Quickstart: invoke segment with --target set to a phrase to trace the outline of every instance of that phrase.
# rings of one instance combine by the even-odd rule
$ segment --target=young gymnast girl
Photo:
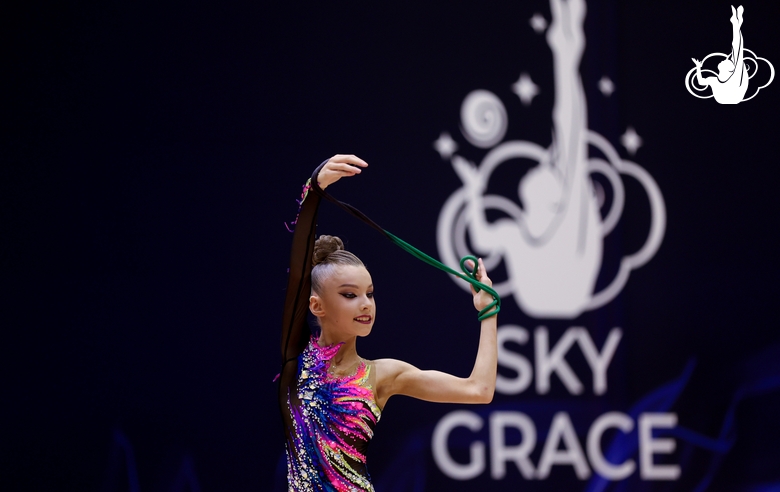
[[[357,256],[345,250],[340,239],[327,235],[314,240],[318,206],[321,195],[331,198],[322,190],[342,178],[359,175],[368,163],[353,155],[337,155],[320,165],[305,188],[294,232],[282,333],[282,369],[280,374],[279,401],[285,427],[289,491],[374,491],[366,466],[365,451],[385,405],[392,395],[404,395],[432,402],[467,403],[489,403],[492,399],[495,387],[497,360],[495,311],[485,314],[487,307],[496,304],[482,260],[478,260],[478,268],[466,261],[467,268],[475,270],[472,288],[474,306],[481,312],[481,331],[476,359],[470,377],[463,378],[437,371],[419,369],[408,363],[394,359],[367,360],[360,357],[356,350],[356,339],[370,334],[376,317],[376,307],[371,276]],[[309,330],[307,320],[309,310],[316,318],[319,330]],[[483,288],[474,290],[477,282]]]

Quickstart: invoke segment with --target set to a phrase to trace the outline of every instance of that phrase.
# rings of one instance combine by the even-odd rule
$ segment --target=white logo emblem
[[[730,19],[732,26],[732,49],[729,55],[722,53],[711,53],[701,61],[694,58],[693,61],[696,66],[687,73],[685,81],[686,87],[691,94],[699,98],[705,98],[714,97],[719,104],[735,104],[752,99],[763,88],[769,85],[774,77],[774,68],[770,62],[744,47],[744,42],[741,31],[744,9],[741,5],[735,10],[732,5],[732,15]],[[765,62],[769,68],[770,72],[769,80],[763,85],[757,88],[749,97],[745,98],[750,81],[758,72],[759,65],[758,60]],[[720,60],[717,66],[718,72],[702,68],[710,57],[715,61]],[[695,92],[707,92],[708,87],[712,89],[712,94],[703,96]],[[706,77],[702,73],[714,75]]]
[[[467,238],[474,250],[485,257],[486,268],[495,268],[503,259],[509,278],[493,286],[501,296],[513,294],[522,310],[533,317],[570,318],[610,302],[623,288],[631,272],[651,259],[660,245],[665,229],[665,205],[659,189],[652,177],[639,165],[623,159],[605,138],[587,128],[587,109],[583,86],[578,70],[585,43],[583,28],[585,5],[582,0],[551,0],[553,19],[546,36],[554,58],[555,100],[553,111],[554,136],[551,146],[546,149],[532,142],[516,140],[502,142],[507,126],[507,112],[499,97],[487,90],[476,90],[467,95],[461,106],[461,133],[470,144],[488,151],[478,166],[456,153],[457,145],[446,132],[434,144],[442,157],[449,160],[463,183],[445,202],[438,221],[437,240],[440,256],[447,265],[456,266],[460,257],[469,253]],[[636,179],[646,191],[652,215],[649,234],[640,250],[622,258],[617,276],[601,292],[594,292],[602,260],[603,237],[611,233],[621,216],[625,195],[621,175]],[[502,164],[518,165],[518,158],[535,163],[519,182],[518,193],[522,207],[507,197],[485,193],[492,174]],[[525,72],[512,89],[527,106],[540,90]],[[592,173],[602,174],[612,189],[611,207],[604,212],[591,177]],[[630,127],[621,140],[633,155],[642,140]],[[615,89],[607,77],[598,84],[606,97]],[[491,222],[485,217],[488,210],[499,210],[505,217]],[[541,33],[545,26],[531,22],[534,29]],[[589,145],[598,150],[593,157],[589,156]]]

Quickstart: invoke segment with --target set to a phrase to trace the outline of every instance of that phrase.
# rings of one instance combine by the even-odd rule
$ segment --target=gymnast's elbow
[[[483,389],[480,394],[481,398],[479,403],[484,404],[488,404],[492,402],[494,396],[495,390],[494,385]]]
[[[469,396],[469,403],[476,404],[488,404],[492,402],[495,390],[495,384],[475,383]]]

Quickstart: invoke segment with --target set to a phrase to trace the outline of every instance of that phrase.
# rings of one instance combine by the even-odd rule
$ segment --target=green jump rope
[[[478,319],[481,321],[497,314],[500,310],[501,299],[497,292],[491,287],[479,281],[476,277],[478,270],[478,261],[476,257],[471,255],[463,257],[460,261],[460,266],[462,273],[451,268],[425,253],[381,227],[360,211],[351,205],[338,200],[320,188],[317,179],[319,173],[325,162],[315,170],[309,183],[310,189],[322,197],[335,204],[381,233],[392,242],[413,256],[430,265],[464,280],[471,284],[477,292],[484,290],[493,297],[493,301],[479,312]],[[471,270],[465,265],[470,260],[474,265]]]

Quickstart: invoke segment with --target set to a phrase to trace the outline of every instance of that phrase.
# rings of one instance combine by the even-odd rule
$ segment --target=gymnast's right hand
[[[366,162],[354,155],[345,155],[337,154],[329,159],[319,172],[318,177],[318,183],[320,188],[324,189],[329,185],[334,183],[343,177],[353,176],[361,173],[363,168],[369,166]]]

